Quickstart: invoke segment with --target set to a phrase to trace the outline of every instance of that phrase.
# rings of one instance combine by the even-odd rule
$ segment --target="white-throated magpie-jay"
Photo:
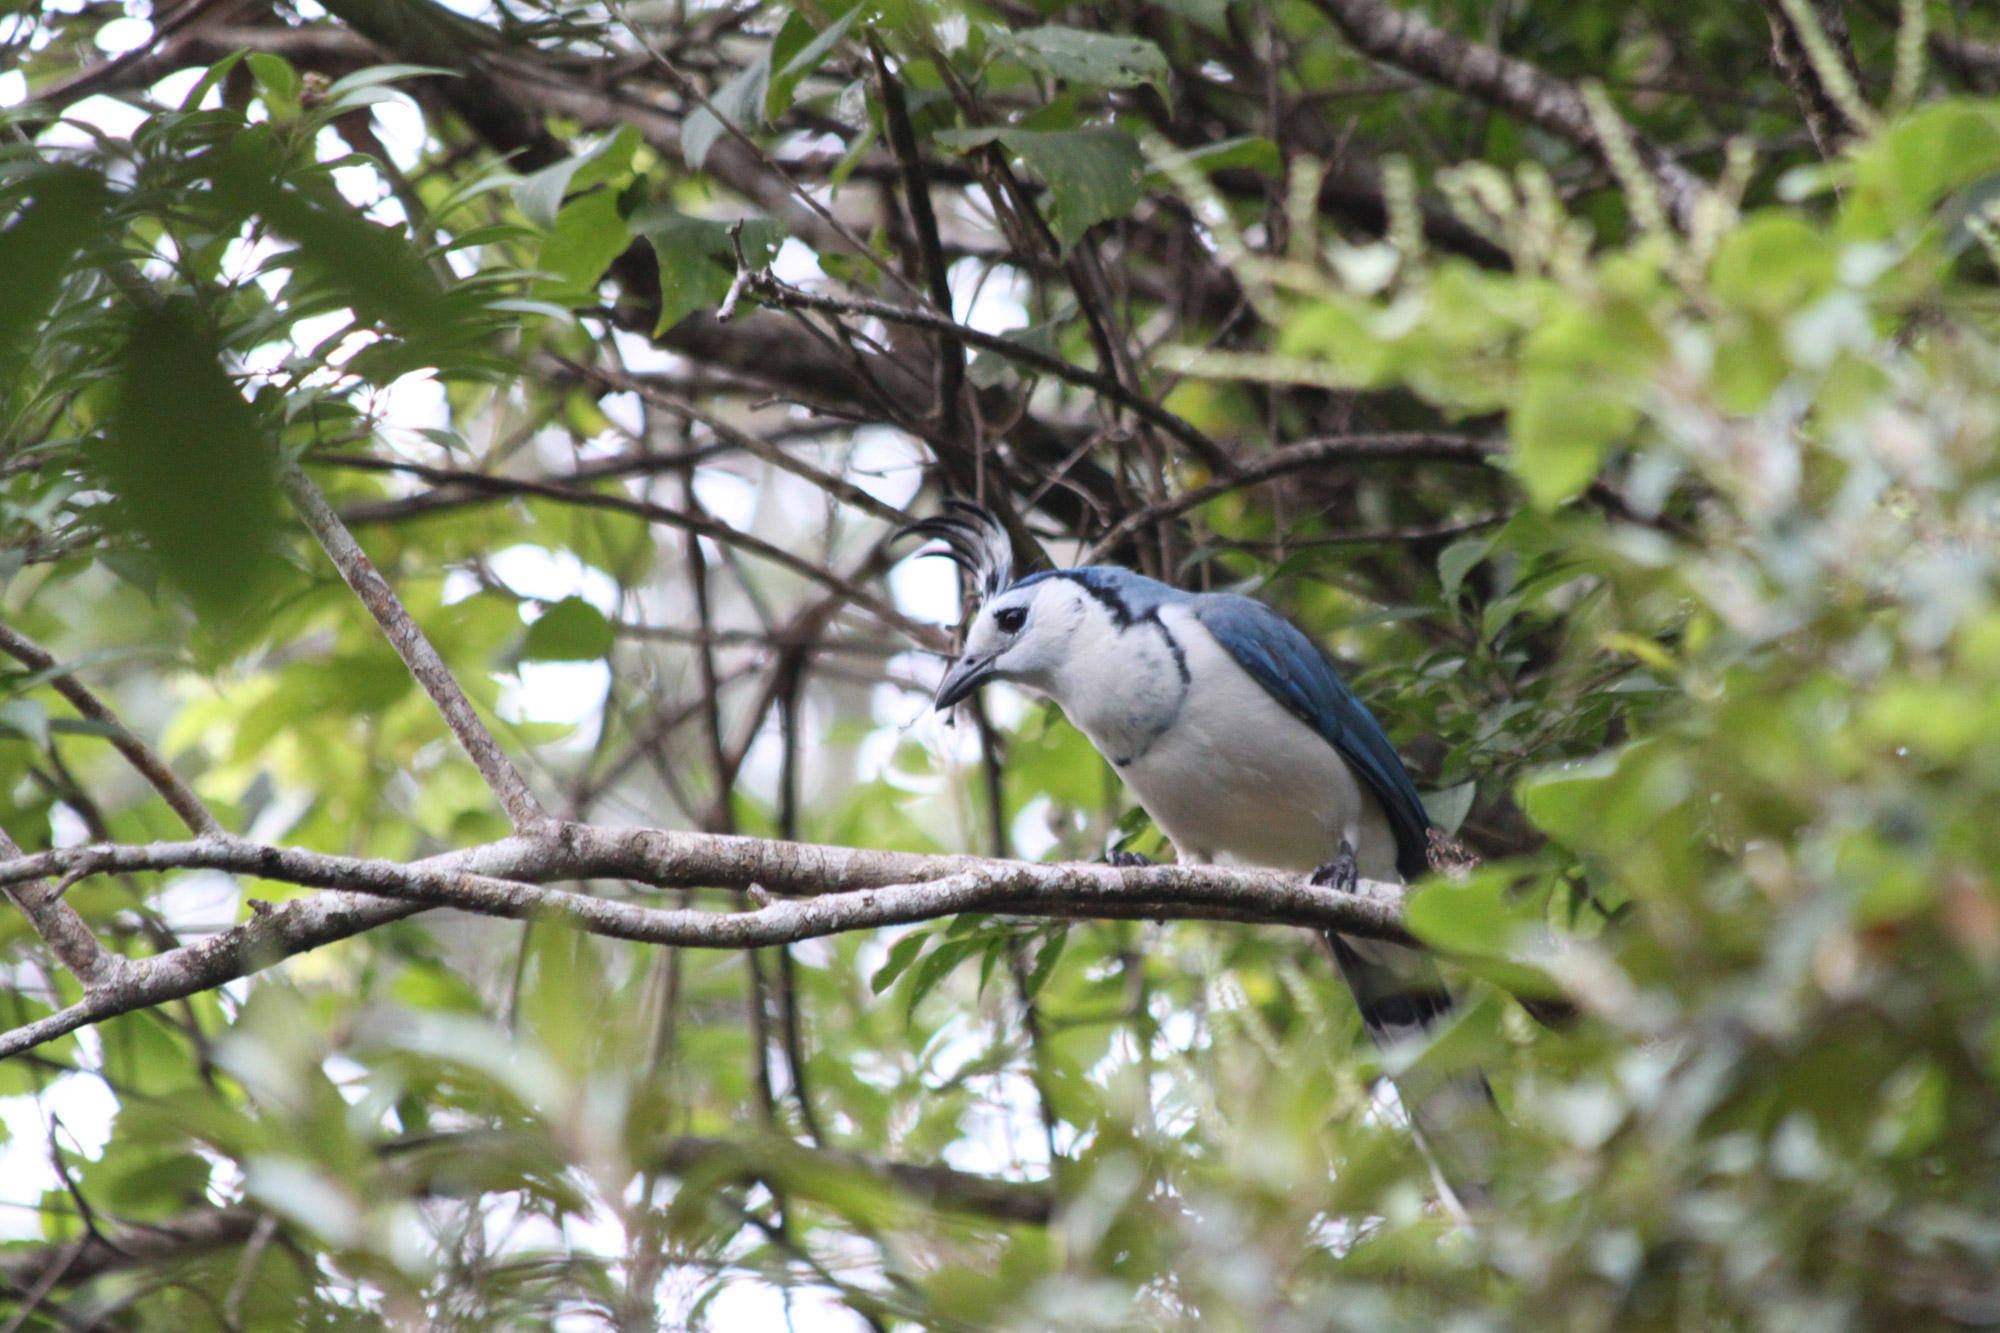
[[[943,539],[951,556],[967,571],[980,600],[960,657],[939,685],[934,706],[949,708],[990,680],[1009,681],[1050,697],[1113,765],[1185,862],[1228,861],[1314,873],[1323,883],[1412,880],[1429,867],[1432,824],[1397,750],[1314,642],[1270,607],[1242,596],[1188,593],[1119,567],[1086,567],[1013,577],[1012,541],[992,513],[964,501],[946,500],[946,514],[917,523],[909,531]],[[1453,1003],[1434,962],[1420,950],[1335,935],[1328,938],[1371,1038],[1391,1056],[1438,1025]],[[1484,1193],[1492,1136],[1490,1093],[1478,1075],[1442,1077],[1416,1067],[1398,1075],[1398,1090],[1454,1204],[1473,1203]]]

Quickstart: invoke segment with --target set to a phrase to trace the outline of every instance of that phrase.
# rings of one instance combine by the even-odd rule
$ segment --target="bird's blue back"
[[[1260,602],[1234,594],[1192,594],[1122,568],[1095,566],[1033,574],[1015,583],[1016,588],[1051,578],[1071,579],[1108,608],[1121,625],[1152,616],[1164,605],[1186,605],[1239,665],[1280,704],[1331,744],[1380,803],[1396,837],[1398,869],[1412,881],[1428,868],[1428,817],[1404,763],[1378,722],[1346,686],[1320,646],[1280,614]]]

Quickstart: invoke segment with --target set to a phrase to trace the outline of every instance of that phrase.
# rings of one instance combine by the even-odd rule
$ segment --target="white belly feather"
[[[1305,871],[1336,858],[1343,838],[1354,844],[1362,877],[1398,881],[1395,839],[1377,801],[1358,781],[1333,746],[1280,705],[1186,609],[1165,606],[1159,617],[1182,647],[1189,675],[1188,690],[1172,726],[1146,752],[1119,772],[1184,860],[1223,860]]]

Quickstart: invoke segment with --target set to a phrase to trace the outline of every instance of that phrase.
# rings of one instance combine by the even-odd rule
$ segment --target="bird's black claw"
[[[1343,892],[1354,892],[1357,887],[1359,878],[1354,849],[1351,843],[1343,840],[1336,858],[1315,868],[1310,877],[1310,883],[1321,886],[1332,887]]]
[[[1141,854],[1115,849],[1107,854],[1107,863],[1115,867],[1126,868],[1149,866],[1155,864],[1151,859]]]

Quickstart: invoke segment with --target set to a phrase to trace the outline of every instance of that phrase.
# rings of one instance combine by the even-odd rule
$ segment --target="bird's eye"
[[[1023,607],[1008,607],[995,612],[995,623],[1001,631],[1010,634],[1018,632],[1023,626],[1027,617],[1027,610]]]

